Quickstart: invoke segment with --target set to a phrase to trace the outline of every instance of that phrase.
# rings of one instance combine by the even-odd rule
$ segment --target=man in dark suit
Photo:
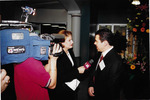
[[[91,68],[95,69],[94,70],[94,74],[92,80],[91,80],[89,85],[88,92],[90,96],[94,97],[94,100],[118,100],[120,97],[120,92],[121,74],[123,69],[122,66],[122,60],[120,56],[119,56],[115,50],[113,45],[113,41],[114,37],[112,33],[109,29],[102,29],[97,31],[95,36],[95,40],[94,45],[95,43],[98,52],[101,52],[101,56],[100,54],[96,59],[95,64],[93,64]]]

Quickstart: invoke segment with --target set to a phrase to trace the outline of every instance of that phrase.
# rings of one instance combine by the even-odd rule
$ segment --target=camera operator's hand
[[[0,72],[1,76],[0,74],[1,82],[1,93],[5,90],[10,82],[10,78],[11,77],[7,76],[7,73],[5,69],[1,69]]]
[[[58,44],[54,44],[52,54],[48,56],[51,58],[53,57],[58,58],[60,53],[62,52],[62,47]],[[57,56],[57,54],[58,54],[58,55]]]
[[[49,58],[48,63],[45,67],[45,69],[48,73],[49,72],[51,79],[50,86],[49,84],[48,88],[53,89],[56,87],[57,77],[57,60],[59,56],[54,56],[54,54],[62,52],[62,47],[58,44],[54,44],[52,54],[49,55],[50,60]]]

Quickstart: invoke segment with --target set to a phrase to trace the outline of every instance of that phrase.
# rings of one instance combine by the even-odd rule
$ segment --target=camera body
[[[26,60],[27,58],[32,57],[38,60],[48,60],[49,51],[49,47],[52,47],[52,44],[50,43],[58,43],[63,40],[64,40],[64,36],[63,38],[60,34],[59,36],[54,35],[50,35],[46,34],[47,38],[44,38],[45,35],[38,36],[37,34],[29,32],[29,30],[25,29],[2,29],[4,30],[0,30],[0,34],[1,50],[1,63],[2,65],[6,64],[15,63],[20,63]]]
[[[50,51],[50,54],[52,54],[53,48],[53,47],[55,43],[58,44],[58,42],[60,46],[62,46],[61,43],[62,42],[66,41],[65,40],[65,36],[62,34],[58,34],[52,33],[54,34],[50,34],[44,33],[46,34],[41,34],[40,37],[41,38],[45,40],[50,40],[51,41],[50,44],[50,49],[49,47]],[[55,56],[59,56],[62,52],[55,54],[53,54]]]
[[[42,39],[38,36],[34,35],[30,35],[29,31],[25,29],[5,29],[0,31],[1,47],[1,63],[2,65],[12,63],[20,63],[26,60],[27,58],[32,57],[33,57],[38,60],[48,60],[48,50],[50,45],[50,41]]]

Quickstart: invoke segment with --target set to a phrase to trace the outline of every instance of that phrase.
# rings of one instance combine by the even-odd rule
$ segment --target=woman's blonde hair
[[[61,30],[57,33],[59,34],[63,34],[65,37],[65,41],[66,39],[69,35],[72,35],[72,32],[70,31],[65,30]],[[61,42],[63,49],[64,47],[64,46]]]
[[[72,32],[70,31],[65,30],[61,30],[57,33],[60,34],[66,35],[65,36],[65,38],[70,35],[72,35]]]

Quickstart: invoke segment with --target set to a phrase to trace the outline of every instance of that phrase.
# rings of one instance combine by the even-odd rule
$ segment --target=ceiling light
[[[133,0],[132,3],[134,5],[140,5],[140,1],[138,0]]]

